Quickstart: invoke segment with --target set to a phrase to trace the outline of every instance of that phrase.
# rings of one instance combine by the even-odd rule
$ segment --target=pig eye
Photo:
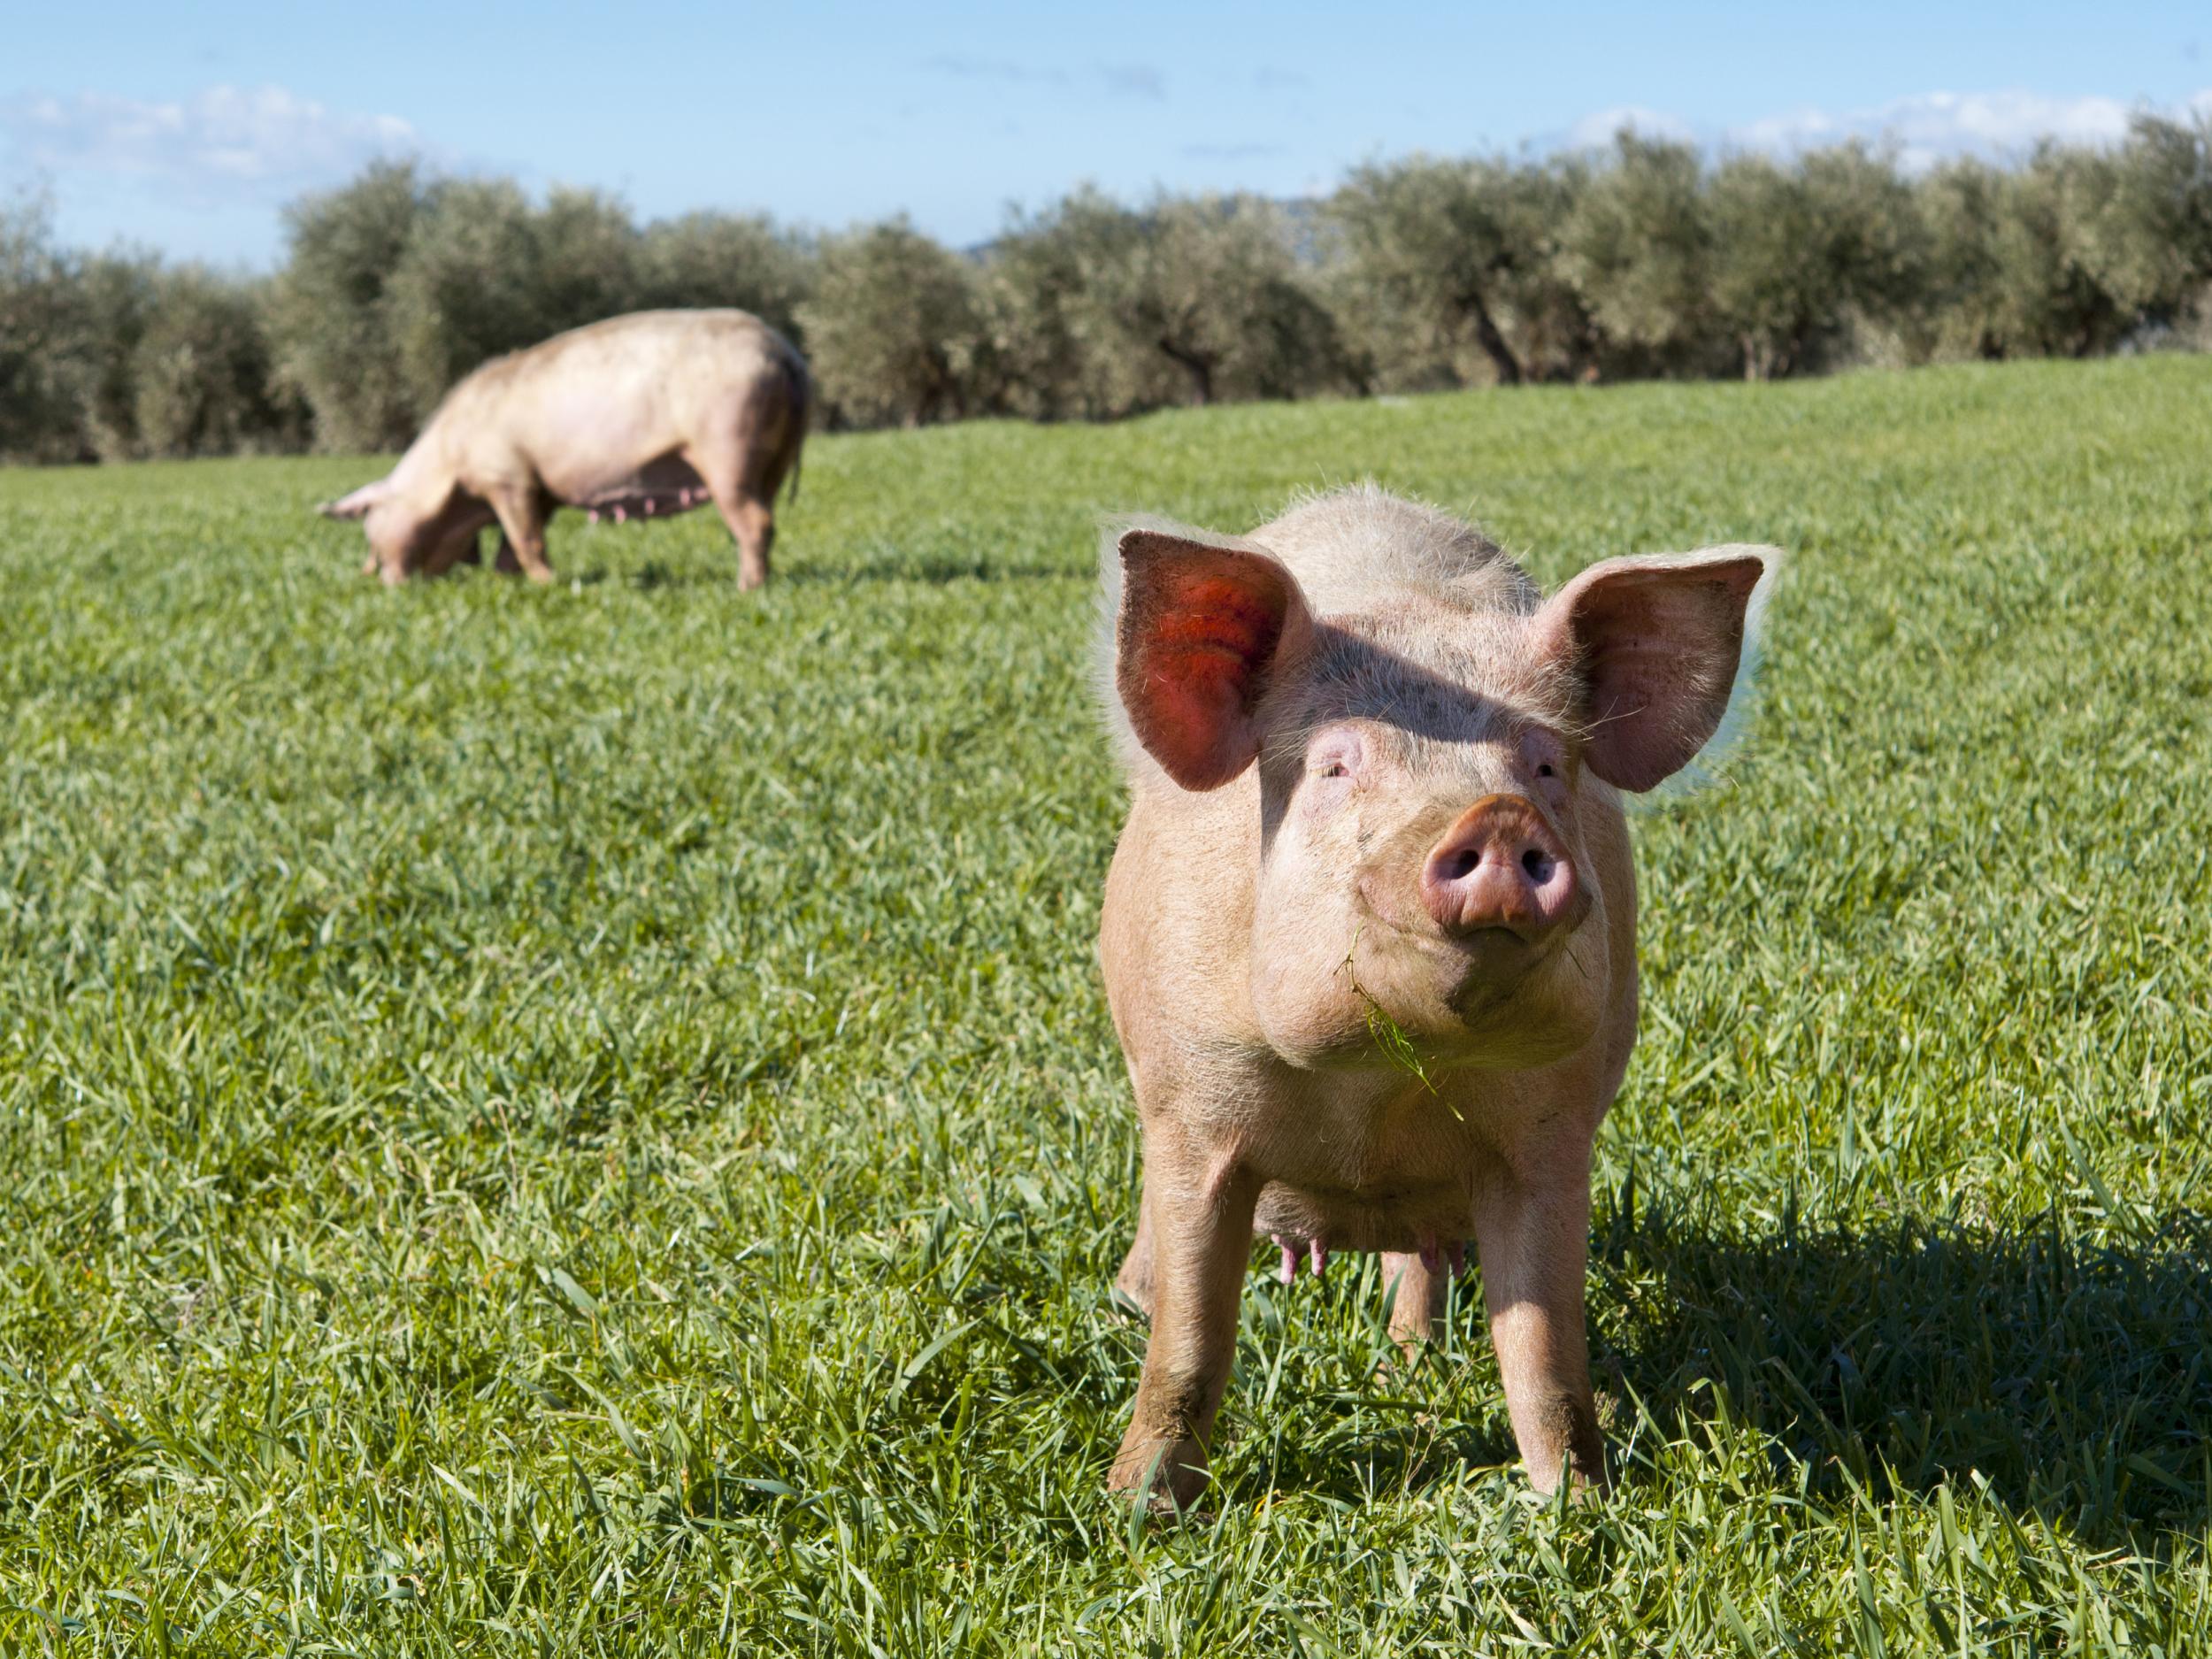
[[[1540,764],[1537,769],[1537,776],[1548,778],[1556,775],[1554,768],[1548,762]]]
[[[1362,758],[1362,747],[1356,737],[1347,733],[1333,733],[1316,744],[1308,756],[1308,775],[1317,780],[1349,780],[1354,776]]]

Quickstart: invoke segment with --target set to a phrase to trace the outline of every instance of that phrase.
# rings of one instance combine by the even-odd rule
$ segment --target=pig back
[[[485,365],[457,386],[434,421],[454,433],[465,455],[496,462],[483,450],[502,449],[526,457],[555,495],[572,497],[672,452],[703,442],[777,439],[787,420],[803,417],[807,382],[803,363],[787,341],[751,314],[733,310],[647,311],[606,319]]]

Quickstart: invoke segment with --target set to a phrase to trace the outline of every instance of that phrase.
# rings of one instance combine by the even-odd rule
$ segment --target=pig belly
[[[641,468],[620,473],[546,478],[546,488],[561,502],[585,510],[595,523],[603,517],[618,523],[635,518],[668,517],[709,504],[711,497],[701,475],[684,459],[672,454],[660,457]]]
[[[1380,1251],[1417,1254],[1441,1249],[1448,1254],[1472,1233],[1471,1189],[1466,1184],[1432,1184],[1362,1189],[1319,1188],[1271,1181],[1262,1189],[1256,1211],[1255,1234],[1308,1244],[1317,1241],[1327,1251]]]

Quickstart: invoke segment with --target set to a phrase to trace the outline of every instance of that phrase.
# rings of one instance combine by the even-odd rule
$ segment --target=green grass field
[[[375,469],[341,460],[239,462],[0,476],[0,1646],[23,1653],[1886,1653],[2205,1652],[2212,1610],[2212,359],[1941,370],[1793,385],[1555,389],[1166,415],[1108,429],[988,426],[816,440],[766,595],[741,595],[718,524],[555,527],[550,590],[480,575],[390,593],[357,576],[361,539],[308,509]],[[1133,1210],[1138,1139],[1091,949],[1119,796],[1086,689],[1096,519],[1138,507],[1242,529],[1301,488],[1368,476],[1474,515],[1548,583],[1596,557],[1739,539],[1791,549],[1755,718],[1722,785],[1640,816],[1647,1002],[1641,1048],[1600,1144],[1590,1314],[1618,1487],[1566,1509],[1528,1493],[1476,1311],[1416,1368],[1391,1368],[1371,1262],[1283,1291],[1254,1263],[1210,1519],[1161,1526],[1103,1493],[1144,1340],[1108,1300]]]

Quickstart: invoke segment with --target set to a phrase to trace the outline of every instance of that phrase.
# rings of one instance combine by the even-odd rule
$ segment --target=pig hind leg
[[[1149,1213],[1141,1197],[1136,1235],[1114,1281],[1114,1289],[1148,1318],[1153,1310],[1153,1254]]]
[[[1420,1344],[1433,1340],[1446,1306],[1448,1279],[1443,1269],[1427,1264],[1418,1254],[1386,1252],[1382,1255],[1383,1280],[1391,1300],[1388,1333],[1409,1361],[1414,1357]]]
[[[692,448],[687,458],[703,480],[716,507],[739,545],[741,589],[757,589],[767,582],[775,534],[772,503],[790,465],[794,450],[773,430],[764,431],[749,410],[739,418],[735,431]]]
[[[718,477],[714,470],[701,469],[716,507],[737,542],[740,554],[739,588],[745,590],[760,588],[767,582],[775,531],[772,511],[766,497],[745,482],[728,477]]]

